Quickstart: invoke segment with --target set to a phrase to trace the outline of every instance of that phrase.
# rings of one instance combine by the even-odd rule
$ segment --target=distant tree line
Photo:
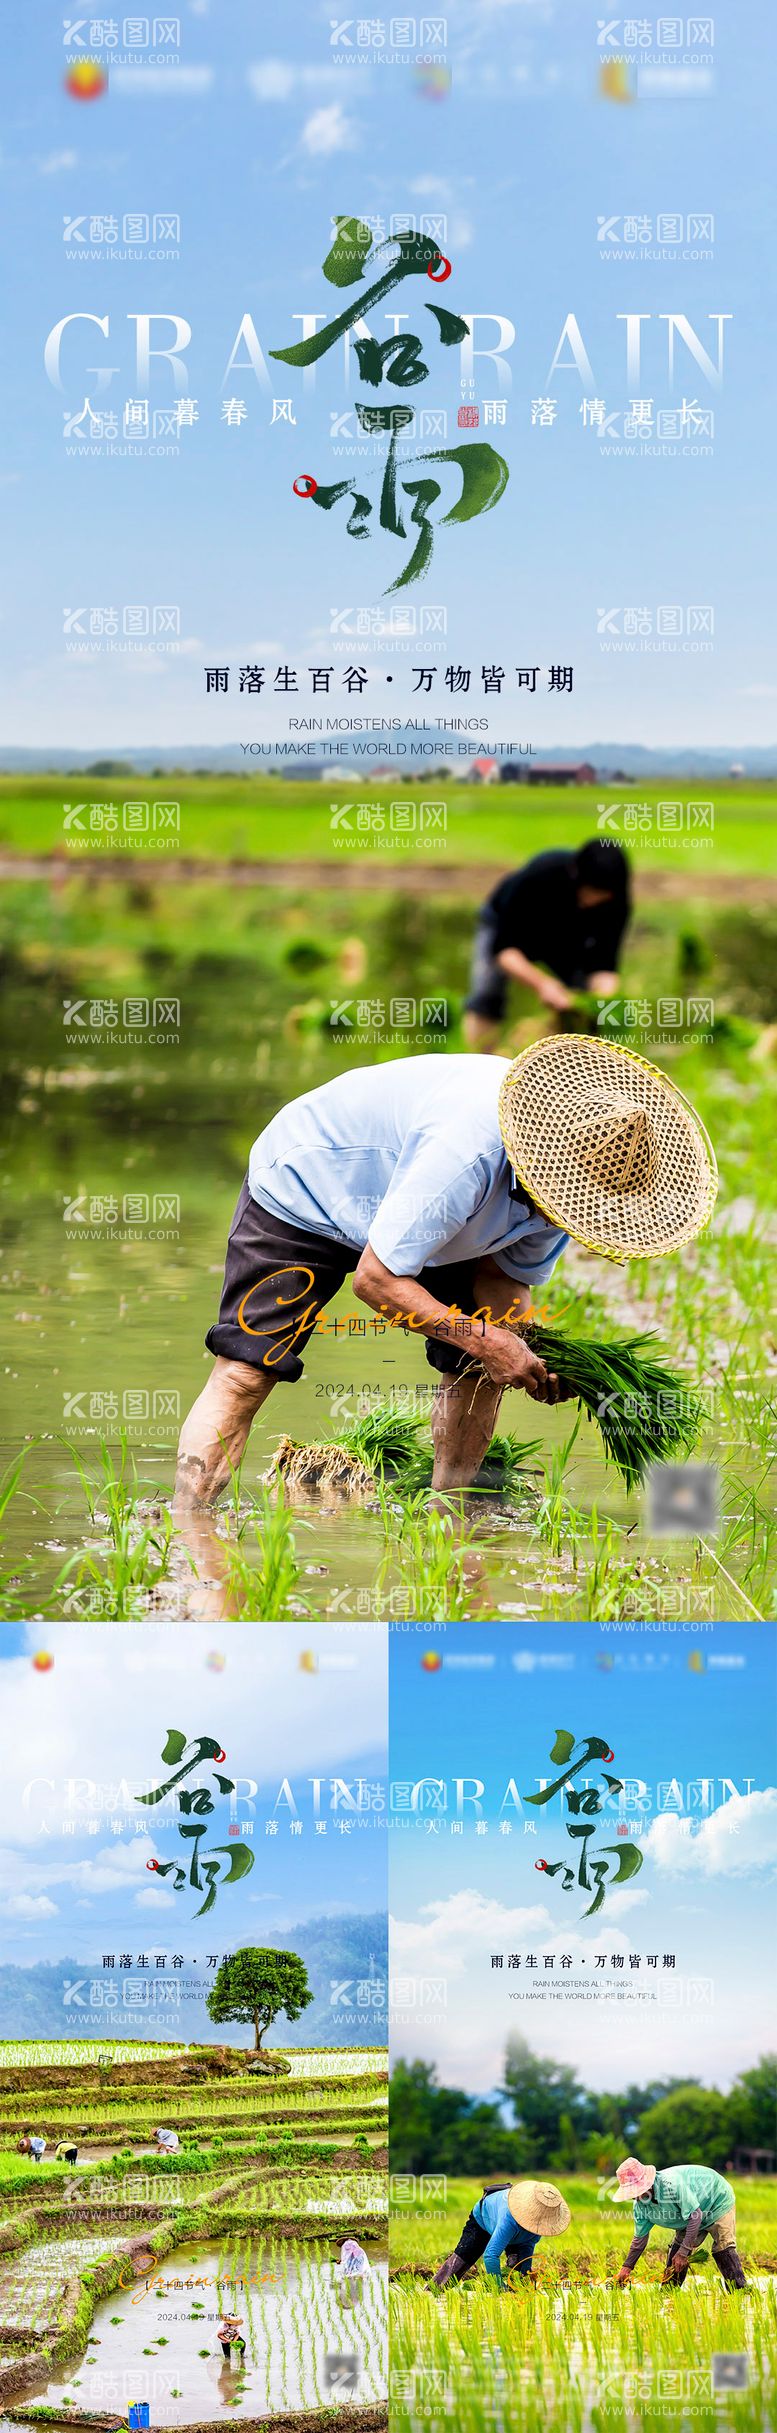
[[[390,2085],[390,2163],[393,2172],[444,2171],[453,2176],[585,2171],[608,2174],[631,2151],[662,2168],[677,2160],[699,2162],[724,2172],[736,2152],[759,2150],[777,2163],[777,2053],[767,2055],[737,2077],[728,2095],[706,2087],[696,2078],[666,2078],[628,2086],[619,2094],[601,2094],[585,2089],[572,2068],[535,2055],[523,2038],[513,2037],[508,2044],[499,2101],[482,2101],[438,2084],[435,2068],[421,2061],[395,2064]]]

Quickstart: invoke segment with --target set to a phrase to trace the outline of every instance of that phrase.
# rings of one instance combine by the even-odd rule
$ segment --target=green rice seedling
[[[256,1502],[243,1526],[237,1543],[229,1543],[226,1550],[229,1587],[240,1595],[242,1619],[267,1621],[309,1617],[309,1606],[299,1593],[302,1568],[297,1552],[296,1540],[282,1486],[273,1495],[265,1486],[259,1489]],[[248,1551],[248,1538],[253,1540],[256,1552]],[[297,1520],[296,1527],[307,1528],[309,1523]]]
[[[471,1600],[465,1571],[466,1556],[476,1543],[473,1533],[461,1528],[452,1499],[446,1499],[445,1509],[430,1508],[425,1493],[410,1497],[398,1514],[384,1496],[380,1497],[388,1548],[377,1582],[382,1589],[390,1569],[397,1567],[402,1585],[409,1590],[415,1612],[427,1619],[460,1620],[470,1618]]]
[[[553,1556],[558,1557],[565,1542],[570,1546],[575,1560],[578,1535],[584,1525],[584,1516],[567,1499],[564,1489],[565,1476],[581,1425],[582,1413],[578,1413],[577,1420],[564,1444],[554,1448],[544,1470],[545,1492],[540,1501],[535,1517],[535,1524],[539,1534]]]
[[[585,1577],[585,1607],[582,1618],[599,1621],[624,1619],[627,1605],[633,1611],[633,1597],[638,1588],[639,1576],[634,1566],[616,1561],[616,1527],[608,1517],[602,1523],[595,1504],[590,1514],[590,1558]]]
[[[680,1376],[654,1359],[647,1348],[656,1339],[651,1333],[605,1340],[566,1337],[533,1323],[522,1331],[528,1345],[572,1392],[599,1427],[606,1457],[615,1465],[629,1491],[642,1482],[648,1464],[691,1451],[698,1438],[701,1416],[700,1405]]]
[[[3,1545],[6,1533],[6,1518],[16,1499],[26,1501],[36,1512],[42,1509],[39,1499],[22,1490],[20,1484],[25,1465],[33,1444],[26,1444],[12,1459],[0,1476],[0,1550]],[[17,1590],[21,1585],[17,1580],[13,1568],[7,1570],[3,1564],[0,1568],[0,1593],[6,1618],[12,1618],[12,1611],[18,1603]]]
[[[73,1446],[69,1447],[85,1496],[91,1525],[107,1534],[108,1545],[104,1556],[89,1548],[71,1557],[62,1569],[56,1583],[57,1592],[73,1576],[77,1589],[89,1585],[99,1591],[100,1617],[105,1620],[132,1620],[142,1608],[144,1597],[167,1579],[175,1531],[170,1510],[161,1510],[152,1521],[142,1523],[141,1512],[144,1491],[138,1477],[135,1460],[123,1436],[116,1464],[111,1447],[104,1443],[100,1452],[101,1481],[95,1483]]]

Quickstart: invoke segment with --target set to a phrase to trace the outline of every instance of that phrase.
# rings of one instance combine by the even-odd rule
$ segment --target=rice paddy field
[[[337,2072],[332,2053],[294,2055],[309,2065],[304,2075],[256,2079],[245,2076],[246,2054],[203,2057],[203,2048],[141,2049],[105,2073],[80,2050],[38,2046],[26,2064],[19,2042],[5,2047],[0,2066],[0,2425],[126,2423],[128,2406],[146,2401],[155,2427],[209,2427],[229,2410],[245,2426],[277,2420],[313,2430],[336,2396],[366,2430],[385,2422],[387,2279],[387,2147],[385,2054],[368,2050],[345,2057],[354,2067]],[[369,2258],[361,2290],[343,2295],[338,2265],[342,2241],[353,2235]],[[245,2351],[223,2356],[216,2333],[225,2313],[241,2315]],[[19,2138],[31,2130],[47,2140],[40,2164],[17,2152]],[[160,2156],[152,2136],[159,2124],[177,2128],[179,2152]],[[65,2138],[78,2146],[75,2166],[55,2159],[56,2144]]]
[[[179,1422],[209,1372],[203,1337],[217,1310],[225,1242],[251,1141],[283,1101],[342,1070],[407,1053],[460,1051],[474,908],[500,873],[543,845],[575,842],[596,829],[596,793],[449,788],[446,851],[338,852],[325,788],[181,778],[181,853],[165,857],[68,847],[60,808],[72,778],[2,786],[0,943],[6,979],[0,1062],[11,1119],[3,1168],[3,1254],[0,1305],[9,1393],[0,1502],[0,1609],[6,1618],[167,1619],[567,1618],[624,1621],[774,1618],[777,1606],[773,1491],[775,1339],[770,1290],[777,1026],[773,794],[747,785],[716,788],[714,834],[696,849],[682,836],[660,851],[647,831],[628,836],[636,895],[618,1012],[608,1032],[658,1062],[693,1100],[715,1144],[722,1182],[708,1234],[675,1257],[617,1269],[572,1246],[557,1269],[542,1321],[572,1336],[649,1335],[694,1418],[694,1455],[717,1472],[718,1518],[682,1537],[655,1536],[646,1488],[627,1484],[605,1452],[597,1421],[506,1395],[497,1425],[508,1443],[472,1492],[433,1509],[429,1492],[431,1374],[418,1339],[372,1333],[348,1282],[307,1354],[303,1381],[274,1393],[256,1421],[245,1463],[214,1524],[174,1525],[170,1497]],[[411,1426],[417,1463],[411,1480],[379,1467],[369,1491],[344,1497],[325,1462],[365,1424]],[[317,1491],[280,1480],[273,1465],[282,1442],[323,1449]],[[176,1005],[175,1029],[154,1045],[110,1008]],[[507,1053],[541,1028],[537,1010],[516,990],[501,1045]],[[435,1032],[392,1026],[391,1007],[441,1002],[446,1019]],[[79,1031],[64,1016],[73,1004],[87,1007]],[[84,778],[79,793],[103,792],[108,781]],[[637,788],[652,817],[658,789]]]
[[[521,2433],[600,2433],[611,2425],[620,2433],[657,2433],[658,2427],[730,2426],[758,2433],[777,2424],[775,2369],[775,2306],[777,2298],[777,2181],[736,2180],[738,2239],[747,2277],[745,2292],[726,2292],[707,2245],[698,2252],[681,2289],[659,2287],[667,2236],[655,2233],[630,2286],[617,2290],[613,2282],[631,2238],[631,2208],[614,2209],[598,2201],[596,2183],[576,2178],[558,2182],[572,2209],[571,2228],[558,2240],[541,2242],[534,2255],[535,2277],[498,2292],[479,2266],[463,2283],[437,2292],[430,2276],[452,2247],[482,2184],[449,2180],[443,2202],[422,2212],[409,2205],[391,2217],[391,2420],[406,2433],[453,2423],[467,2433],[498,2427]]]

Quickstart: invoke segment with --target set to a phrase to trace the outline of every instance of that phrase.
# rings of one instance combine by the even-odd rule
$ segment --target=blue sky
[[[387,1876],[385,1814],[375,1789],[386,1771],[386,1631],[316,1626],[314,1672],[300,1662],[310,1649],[310,1632],[303,1625],[222,1626],[212,1636],[201,1626],[84,1626],[59,1623],[47,1635],[34,1625],[0,1631],[0,1656],[6,1754],[0,1810],[0,1957],[20,1963],[70,1956],[85,1959],[106,1948],[172,1948],[191,1958],[247,1940],[264,1940],[311,1916],[385,1910]],[[195,1737],[220,1737],[232,1779],[257,1781],[255,1796],[243,1790],[234,1816],[242,1824],[253,1818],[254,1867],[240,1884],[220,1884],[212,1912],[196,1921],[202,1895],[150,1873],[147,1860],[185,1857],[175,1817],[134,1805],[134,1792],[170,1775],[160,1758],[170,1726]],[[362,1824],[343,1836],[335,1819],[353,1813],[344,1805],[332,1810],[330,1784],[335,1779],[372,1785]],[[209,1824],[206,1850],[227,1840],[227,1800]],[[291,1785],[304,1831],[290,1834],[288,1802],[277,1802],[284,1778]],[[315,1832],[312,1777],[321,1777],[320,1814],[327,1831]],[[131,1793],[121,1806],[107,1790],[125,1781]],[[189,1785],[212,1782],[207,1763],[189,1778]],[[50,1670],[35,1669],[36,1650],[54,1656]],[[134,1819],[146,1820],[147,1838],[133,1834]],[[265,1822],[277,1814],[278,1834],[265,1835]],[[111,1818],[122,1818],[123,1832],[113,1833]]]
[[[429,1833],[424,1823],[391,1836],[394,1974],[447,1980],[447,1999],[432,2025],[422,2007],[397,2030],[396,2050],[437,2059],[449,2080],[481,2089],[496,2083],[499,2055],[509,2030],[520,2027],[539,2049],[576,2062],[593,2084],[617,2085],[640,2072],[687,2069],[690,2034],[696,2075],[726,2080],[768,2044],[771,1971],[764,1958],[763,1925],[777,1854],[777,1794],[774,1790],[774,1636],[766,1627],[716,1625],[702,1636],[678,1629],[622,1639],[585,1624],[533,1632],[484,1625],[398,1638],[392,1650],[390,1725],[393,1778],[483,1777],[485,1835],[477,1832],[472,1808],[462,1837]],[[584,1921],[585,1895],[535,1873],[535,1859],[569,1857],[570,1847],[558,1803],[523,1814],[537,1822],[537,1835],[525,1835],[521,1818],[508,1839],[498,1833],[500,1806],[510,1776],[523,1794],[557,1774],[548,1759],[557,1727],[606,1738],[615,1758],[610,1771],[647,1784],[650,1802],[644,1821],[643,1868],[624,1892],[608,1892],[600,1915]],[[520,2009],[509,1997],[517,1979],[490,1973],[492,1950],[572,1951],[594,1976],[596,1951],[675,1952],[679,2008],[625,2013],[609,2008]],[[658,1783],[679,1780],[687,1803],[689,1782],[712,1778],[716,1786],[709,1816],[695,1815],[690,1839],[678,1818],[659,1805]],[[710,1997],[689,2015],[688,1980],[711,1980]],[[422,1653],[431,1646],[443,1654],[439,1673],[422,1670]],[[734,1805],[722,1805],[721,1777],[736,1785]],[[601,1826],[595,1844],[615,1838]]]
[[[766,646],[767,554],[762,502],[773,465],[768,393],[771,330],[762,304],[770,253],[768,20],[761,0],[748,13],[747,43],[730,12],[720,18],[713,89],[619,105],[598,98],[597,14],[584,0],[452,0],[447,11],[450,92],[427,99],[411,64],[360,66],[330,43],[330,4],[257,12],[239,0],[181,0],[178,65],[115,69],[107,99],[80,104],[63,90],[65,11],[45,0],[13,26],[13,113],[3,173],[17,268],[6,355],[5,482],[11,569],[5,624],[5,742],[77,746],[243,740],[286,732],[274,703],[204,700],[203,662],[349,663],[331,644],[331,610],[375,603],[398,570],[397,541],[348,539],[341,509],[326,516],[294,499],[290,483],[303,470],[335,479],[329,415],[349,404],[340,352],[327,357],[307,395],[299,372],[271,365],[275,395],[292,397],[297,428],[270,423],[270,399],[249,374],[232,374],[227,392],[246,398],[249,418],[237,429],[221,422],[222,378],[242,315],[251,312],[264,353],[300,334],[290,316],[343,302],[320,273],[333,213],[445,212],[453,272],[440,297],[455,312],[509,316],[516,326],[503,443],[511,478],[500,506],[465,528],[439,533],[432,570],[414,599],[447,608],[444,663],[575,664],[574,696],[522,698],[518,736],[545,746],[600,739],[744,745],[773,739],[775,689]],[[128,312],[179,313],[192,324],[188,383],[200,417],[172,459],[65,453],[63,411],[138,397]],[[621,312],[649,313],[640,393],[657,407],[694,397],[717,414],[713,457],[614,456],[580,420],[583,386],[572,371],[547,378],[566,314],[576,313],[599,395],[617,413],[629,405]],[[596,628],[603,606],[713,603],[715,651],[631,656],[603,652]],[[180,652],[65,654],[62,610],[138,603],[180,606]],[[609,259],[596,238],[600,215],[714,212],[713,261]],[[178,212],[178,261],[69,259],[63,240],[64,216]],[[709,313],[728,312],[724,385],[713,393],[680,348],[674,394],[668,385],[663,312],[683,312],[710,343]],[[427,337],[429,376],[417,401],[455,414],[461,399],[459,353],[438,348],[413,286],[396,300]],[[376,672],[369,707],[408,712],[415,649],[390,661],[364,640],[350,654]],[[63,394],[49,386],[41,361],[46,333],[68,312],[110,315],[109,343],[93,327],[66,333]],[[554,428],[531,428],[530,400],[547,391],[560,400]],[[152,371],[151,407],[174,402],[169,364]],[[475,378],[478,402],[503,394],[488,363]],[[101,399],[86,365],[117,366]],[[516,734],[506,703],[491,731]]]

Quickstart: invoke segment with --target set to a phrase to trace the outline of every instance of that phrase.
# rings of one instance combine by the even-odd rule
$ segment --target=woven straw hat
[[[694,1238],[709,1220],[719,1185],[715,1157],[706,1129],[683,1093],[657,1068],[627,1048],[584,1035],[554,1033],[526,1048],[512,1064],[499,1093],[499,1122],[505,1149],[515,1172],[542,1213],[583,1245],[618,1261],[661,1255]]]
[[[570,2209],[555,2184],[526,2178],[514,2184],[509,2189],[507,2201],[511,2215],[519,2225],[533,2234],[551,2236],[563,2232],[571,2221]]]

